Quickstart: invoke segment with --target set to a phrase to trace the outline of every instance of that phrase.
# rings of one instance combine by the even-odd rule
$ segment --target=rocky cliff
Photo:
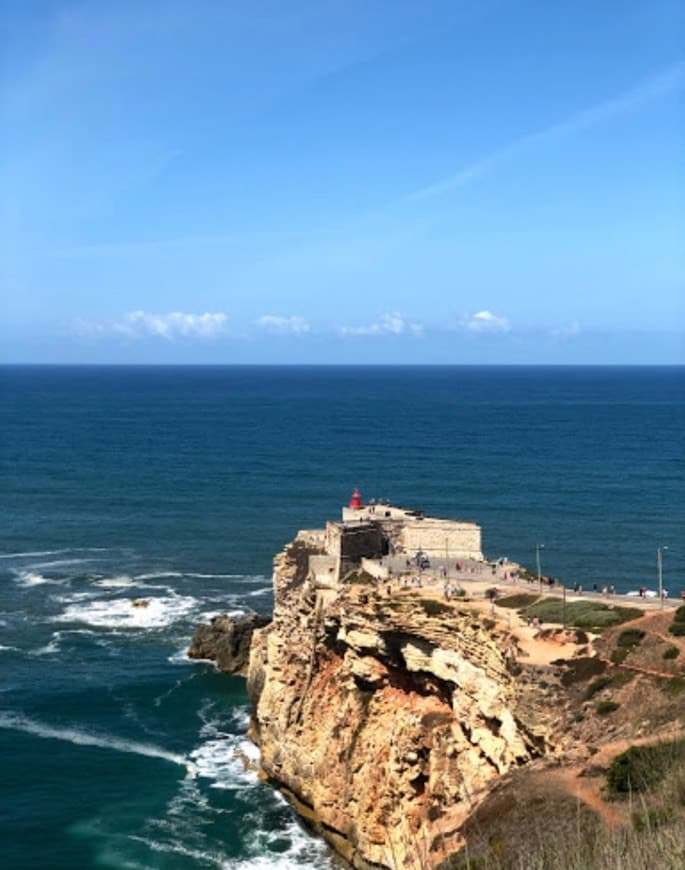
[[[319,550],[306,536],[298,538],[275,559],[275,603],[273,623],[253,634],[247,685],[253,705],[251,735],[260,748],[264,775],[290,795],[299,809],[355,867],[434,867],[460,847],[462,825],[499,777],[551,749],[548,724],[555,715],[537,683],[520,679],[514,639],[485,614],[457,601],[443,601],[415,589],[377,589],[349,577],[334,593],[321,594],[309,577],[308,559]]]

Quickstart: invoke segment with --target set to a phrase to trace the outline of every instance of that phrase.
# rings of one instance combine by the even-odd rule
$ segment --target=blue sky
[[[180,0],[57,2],[53,0],[8,0],[0,20],[1,160],[1,360],[5,362],[396,363],[685,363],[685,217],[683,195],[685,19],[682,3],[628,0],[559,3],[506,0],[287,2]]]

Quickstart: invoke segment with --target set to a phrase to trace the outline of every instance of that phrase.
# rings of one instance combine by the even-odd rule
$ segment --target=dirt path
[[[569,768],[549,772],[549,776],[557,781],[558,785],[567,793],[589,806],[604,822],[611,829],[625,824],[629,821],[618,805],[610,803],[604,800],[601,793],[603,778],[593,779],[581,776],[582,768]]]

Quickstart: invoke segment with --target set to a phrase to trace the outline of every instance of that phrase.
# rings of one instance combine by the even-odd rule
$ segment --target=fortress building
[[[337,586],[348,572],[363,568],[377,575],[377,563],[385,558],[403,555],[412,557],[419,553],[433,563],[438,564],[465,559],[482,561],[481,528],[476,523],[429,517],[420,511],[379,503],[363,504],[359,491],[355,489],[348,507],[343,507],[341,521],[328,521],[325,531],[307,533],[310,537],[315,536],[323,553],[310,557],[310,567],[318,587]]]

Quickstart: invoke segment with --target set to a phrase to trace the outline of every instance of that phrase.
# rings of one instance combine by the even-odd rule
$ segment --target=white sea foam
[[[136,835],[130,835],[129,839],[143,844],[153,851],[163,853],[181,855],[199,862],[201,866],[208,864],[221,868],[227,868],[231,866],[224,855],[218,852],[206,850],[206,851],[190,848],[183,845],[177,841],[170,843],[151,839]]]
[[[254,597],[264,595],[272,592],[272,587],[269,586],[248,592],[243,594],[247,597]]]
[[[233,707],[228,714],[218,711],[213,701],[207,700],[200,708],[198,714],[203,724],[199,732],[201,737],[206,738],[227,737],[233,735],[237,732],[241,735],[245,733],[249,725],[250,718],[248,709],[244,707]]]
[[[60,651],[59,645],[60,637],[60,633],[56,632],[48,643],[44,646],[35,650],[30,650],[29,655],[34,656],[42,656],[56,653]]]
[[[119,575],[109,578],[101,579],[93,582],[93,586],[104,588],[128,588],[137,585],[134,579],[126,575]]]
[[[279,830],[268,829],[263,823],[257,823],[247,844],[248,850],[252,854],[249,858],[228,864],[232,870],[258,870],[262,868],[270,870],[293,870],[293,868],[311,868],[315,870],[331,867],[330,851],[323,841],[314,838],[306,832],[294,817],[289,823]]]
[[[69,605],[61,615],[54,617],[54,621],[65,622],[80,622],[99,627],[121,629],[164,628],[187,616],[197,604],[196,599],[187,596],[145,597],[147,604],[143,606],[134,606],[133,601],[138,599],[119,599]]]
[[[258,782],[256,768],[259,758],[259,750],[247,739],[238,735],[228,735],[223,738],[208,740],[190,753],[190,757],[195,765],[198,776],[212,780],[212,788],[236,789],[254,785]]]
[[[0,651],[19,651],[19,648],[11,645],[6,645],[0,644]]]
[[[56,579],[46,577],[39,573],[31,571],[20,571],[14,581],[19,585],[28,588],[46,584],[57,585],[61,585],[68,582],[68,578]]]
[[[98,596],[99,593],[95,592],[75,592],[75,593],[60,595],[55,595],[51,596],[52,600],[58,603],[67,604],[90,600]]]
[[[244,577],[245,575],[229,573],[209,573],[187,572],[182,576],[201,579],[211,579],[215,578],[222,579],[236,579]]]
[[[160,759],[182,766],[190,773],[194,773],[194,765],[184,756],[166,751],[162,748],[153,745],[122,739],[108,735],[100,735],[74,728],[57,728],[19,714],[5,712],[0,714],[0,727],[32,734],[41,738],[62,740],[76,745],[91,746]]]
[[[136,575],[134,579],[137,580],[142,581],[154,579],[171,578],[179,578],[184,576],[183,573],[176,571],[161,571],[157,572],[153,572]]]
[[[182,649],[181,649],[169,656],[168,655],[167,661],[171,664],[177,665],[182,664],[187,664],[195,661],[188,656],[188,648],[190,641],[189,639]]]

